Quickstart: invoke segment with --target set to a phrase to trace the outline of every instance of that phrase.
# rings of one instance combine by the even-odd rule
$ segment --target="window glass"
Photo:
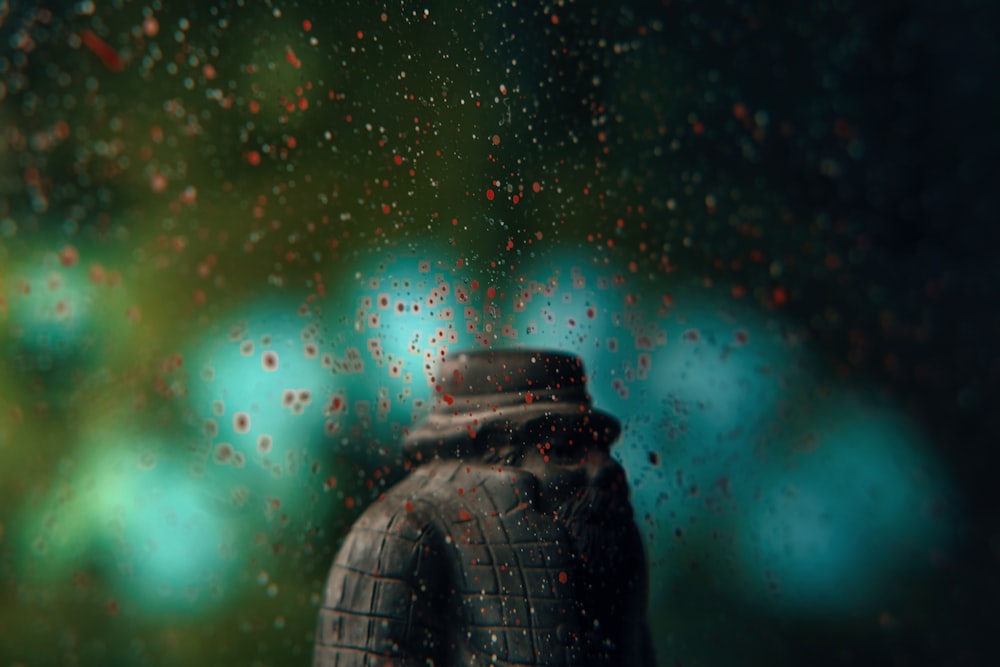
[[[964,482],[979,473],[955,447],[989,441],[990,360],[979,352],[991,314],[974,312],[959,331],[955,299],[996,275],[978,244],[936,219],[947,209],[975,224],[985,215],[965,193],[979,173],[960,164],[977,126],[945,128],[935,94],[968,101],[982,79],[976,68],[951,78],[970,59],[954,19],[920,3],[601,2],[385,3],[98,1],[0,3],[0,619],[4,664],[155,665],[308,665],[326,572],[351,522],[407,471],[400,440],[436,401],[434,373],[444,355],[461,349],[541,347],[582,356],[594,403],[623,422],[613,454],[626,469],[650,567],[650,616],[659,663],[722,665],[955,661],[960,637],[973,664],[984,656],[959,622],[978,593],[958,575],[995,568],[996,547]]]

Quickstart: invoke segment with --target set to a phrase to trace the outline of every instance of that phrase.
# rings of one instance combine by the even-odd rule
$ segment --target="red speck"
[[[159,26],[157,19],[153,16],[148,16],[143,20],[142,28],[145,35],[149,37],[154,37],[158,34]]]
[[[402,156],[400,155],[395,155],[393,159],[394,159],[394,162],[397,166],[402,164],[403,160]]]
[[[218,461],[227,461],[232,456],[233,452],[232,446],[227,443],[221,443],[216,446],[216,456]]]
[[[489,201],[493,201],[495,198],[495,194],[494,190],[491,188],[486,190],[486,197]]]
[[[454,402],[454,397],[448,394],[443,394],[442,398],[448,405],[452,405]]]
[[[849,139],[853,137],[855,133],[853,126],[846,119],[837,119],[834,123],[834,132],[837,137],[841,139]]]
[[[66,245],[61,250],[59,254],[59,262],[65,267],[72,267],[79,261],[79,252],[73,245]]]
[[[107,611],[109,615],[113,616],[117,616],[120,612],[120,608],[119,603],[113,598],[108,600],[107,605]]]
[[[772,300],[775,306],[780,306],[786,304],[788,300],[788,295],[787,290],[783,287],[779,286],[772,289]]]
[[[357,39],[361,40],[362,39],[364,38],[364,34],[363,31],[359,30],[358,30],[356,34]]]
[[[349,496],[345,498],[344,502],[345,506],[349,509],[353,509],[355,505],[355,501],[353,497]]]
[[[302,26],[304,31],[309,32],[312,28],[312,22],[307,19],[303,21]]]
[[[699,135],[703,134],[705,128],[703,123],[699,121],[694,124],[693,129],[695,135]]]
[[[473,280],[471,283],[471,287],[474,291],[475,290],[479,288],[479,285],[478,280]]]
[[[525,402],[529,404],[531,404],[532,403],[534,399],[533,394],[529,393],[528,392],[525,396]]]
[[[405,503],[405,509],[408,513],[413,511],[413,505],[411,501],[407,500]]]
[[[563,584],[567,583],[568,579],[568,575],[565,571],[561,571],[560,573],[559,571],[558,577],[559,583]]]
[[[469,521],[472,517],[471,513],[464,509],[459,511],[459,519],[463,521]]]
[[[250,422],[249,414],[242,412],[234,414],[233,424],[234,430],[238,433],[248,433]]]
[[[491,286],[487,289],[487,296],[492,299],[496,297],[496,291],[495,287]]]
[[[246,158],[248,163],[252,166],[258,166],[261,161],[261,157],[258,151],[253,150],[248,152]]]
[[[109,70],[116,72],[121,72],[124,68],[124,62],[118,54],[116,50],[104,40],[89,29],[84,29],[80,35],[84,46],[96,55]]]
[[[540,183],[536,181],[537,182],[533,182],[532,187],[532,191],[536,193],[540,192],[541,188],[541,187]]]

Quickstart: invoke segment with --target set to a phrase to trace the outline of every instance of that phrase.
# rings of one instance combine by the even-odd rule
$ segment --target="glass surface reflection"
[[[13,664],[309,664],[326,573],[352,522],[409,471],[401,442],[434,405],[438,364],[455,350],[547,348],[581,356],[595,407],[620,418],[623,436],[612,454],[625,471],[649,564],[651,633],[660,664],[989,662],[977,635],[997,553],[984,483],[996,376],[988,332],[999,330],[986,292],[997,283],[984,204],[968,193],[989,173],[981,151],[996,144],[972,99],[988,69],[963,46],[988,42],[969,26],[990,24],[977,2],[947,19],[920,3],[815,2],[788,7],[742,1],[712,8],[692,2],[503,2],[492,5],[264,2],[112,2],[0,3],[0,584],[1,661]],[[966,122],[944,128],[944,97],[965,108]]]

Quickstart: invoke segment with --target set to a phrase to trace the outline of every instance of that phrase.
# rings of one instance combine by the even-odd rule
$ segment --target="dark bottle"
[[[403,446],[414,467],[408,476],[358,518],[338,553],[329,576],[318,621],[314,666],[411,665],[654,665],[646,614],[647,578],[645,557],[629,501],[624,469],[608,453],[621,428],[616,418],[591,408],[582,361],[575,356],[538,350],[464,352],[445,359],[436,382],[442,389],[431,416],[407,435]]]

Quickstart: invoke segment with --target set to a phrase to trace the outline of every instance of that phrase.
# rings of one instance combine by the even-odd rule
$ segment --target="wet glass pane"
[[[309,665],[327,570],[353,521],[411,470],[401,440],[441,399],[438,364],[456,350],[546,348],[581,356],[594,405],[623,424],[613,455],[625,470],[649,568],[649,619],[659,665],[988,664],[980,633],[995,624],[998,545],[988,453],[996,440],[997,377],[993,201],[997,98],[990,79],[996,9],[986,3],[742,2],[331,2],[0,2],[0,663],[15,665]]]

